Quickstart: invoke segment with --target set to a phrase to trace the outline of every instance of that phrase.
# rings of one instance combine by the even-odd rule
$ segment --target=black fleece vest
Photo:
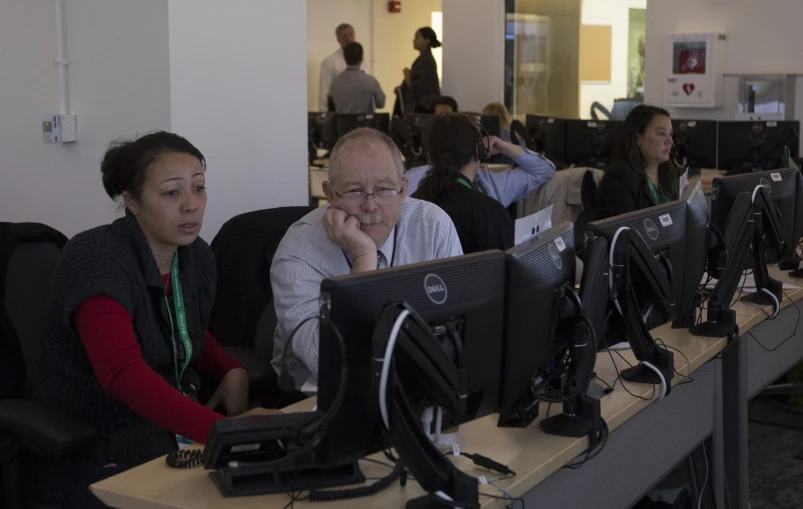
[[[41,363],[34,399],[57,405],[77,419],[92,425],[98,430],[98,438],[88,454],[79,461],[87,471],[83,478],[93,480],[120,471],[116,469],[89,472],[110,464],[133,466],[155,458],[176,448],[174,434],[145,421],[104,390],[94,373],[86,352],[73,326],[72,315],[79,306],[91,297],[103,294],[119,302],[133,317],[132,323],[145,363],[172,385],[176,385],[170,328],[164,296],[165,287],[155,260],[135,217],[128,215],[111,223],[79,234],[64,247],[56,272],[46,312]],[[188,328],[193,345],[192,364],[198,359],[202,350],[216,288],[216,269],[211,249],[199,238],[192,244],[178,249],[181,281],[187,315]],[[198,374],[189,366],[182,379],[182,386],[186,391],[191,385],[196,398],[201,383]],[[83,476],[73,470],[68,476],[66,469],[82,468],[75,464],[64,466],[64,475],[74,479]]]

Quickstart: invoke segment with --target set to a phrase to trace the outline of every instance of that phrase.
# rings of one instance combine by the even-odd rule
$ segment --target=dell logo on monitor
[[[762,177],[761,179],[760,177],[760,185],[763,186],[766,191],[768,195],[771,194],[772,189],[770,184],[768,180],[767,179]]]
[[[429,299],[434,303],[439,305],[445,303],[448,294],[446,286],[442,279],[438,276],[434,274],[428,274],[424,281],[425,291]]]
[[[656,225],[650,218],[644,220],[644,227],[646,232],[650,239],[654,240],[658,240],[659,233]]]

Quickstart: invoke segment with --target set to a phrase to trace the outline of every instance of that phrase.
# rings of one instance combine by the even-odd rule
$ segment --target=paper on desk
[[[756,285],[753,273],[748,275],[744,275],[740,277],[739,284],[737,288],[741,289],[742,293],[752,293],[756,292]],[[782,288],[785,290],[796,290],[800,288],[798,287],[787,283],[783,283]],[[707,286],[709,288],[713,288],[717,281],[712,279]],[[700,284],[704,284],[707,280],[707,274],[704,274]]]
[[[516,246],[551,228],[553,223],[551,221],[553,206],[549,205],[548,207],[526,217],[520,218],[515,221],[515,229],[514,240]]]

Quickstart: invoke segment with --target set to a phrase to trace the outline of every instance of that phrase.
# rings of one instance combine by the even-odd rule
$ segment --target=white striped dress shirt
[[[274,348],[272,364],[277,373],[281,375],[281,358],[289,335],[303,319],[317,314],[321,282],[325,279],[351,274],[351,269],[341,248],[329,240],[322,223],[322,218],[327,205],[313,211],[291,226],[278,247],[271,266],[271,282],[278,324],[274,336]],[[435,204],[406,197],[401,207],[400,217],[395,234],[396,249],[394,267],[462,255],[461,245],[455,228],[449,216]],[[293,338],[292,351],[288,352],[286,366],[298,389],[310,378],[317,380],[319,355],[318,324],[315,319],[301,327]],[[380,268],[387,268],[391,263],[394,247],[394,232],[392,232],[378,251]]]

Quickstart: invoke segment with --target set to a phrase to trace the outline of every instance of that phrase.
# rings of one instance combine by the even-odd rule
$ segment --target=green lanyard
[[[474,186],[468,178],[461,174],[458,174],[457,178],[457,182],[471,190],[475,190]],[[482,182],[477,181],[477,188],[476,190],[485,195],[489,194],[486,187]]]
[[[174,357],[174,364],[177,388],[181,391],[181,379],[191,360],[193,350],[188,331],[182,290],[179,273],[178,251],[175,252],[171,270],[171,275],[173,298],[178,328],[184,348],[185,354],[185,358],[180,371],[178,365],[178,347],[174,333],[174,325],[169,303],[165,295],[165,302],[167,309],[170,322],[171,335]]]
[[[648,184],[648,188],[652,198],[655,205],[659,205],[663,203],[665,203],[664,202],[659,195],[658,191],[657,190],[651,180],[647,179]]]

